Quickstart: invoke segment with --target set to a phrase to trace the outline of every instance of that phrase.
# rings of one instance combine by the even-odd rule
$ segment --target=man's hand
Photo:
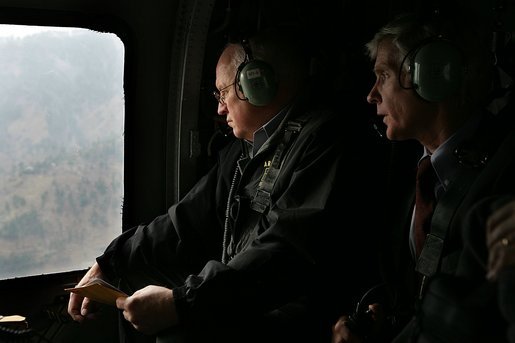
[[[70,295],[68,307],[68,312],[72,319],[78,322],[82,322],[86,319],[94,319],[96,310],[97,310],[96,303],[87,298],[81,296],[77,294],[71,293]],[[96,262],[88,271],[76,286],[76,287],[81,286],[87,283],[93,279],[98,278],[103,279],[103,275],[98,264]]]
[[[132,324],[134,328],[143,333],[148,334],[154,334],[169,327],[176,325],[178,321],[172,290],[164,287],[151,285],[137,291],[133,295],[126,298],[118,298],[116,301],[116,307],[123,311],[123,315],[126,320]]]
[[[348,315],[345,315],[340,317],[333,327],[332,330],[332,343],[362,343],[364,340],[364,338],[351,330],[352,326],[350,323],[351,321]],[[376,335],[380,335],[386,320],[386,315],[382,305],[377,303],[368,305],[368,309],[372,323],[371,332],[368,334]]]
[[[345,315],[340,317],[332,329],[332,343],[362,343],[362,338],[352,332],[347,324],[349,321],[349,316]]]
[[[488,257],[488,265],[487,278],[490,280],[496,280],[501,270],[508,266],[515,266],[515,201],[511,201],[494,212],[489,218],[487,222],[486,238],[489,256]]]

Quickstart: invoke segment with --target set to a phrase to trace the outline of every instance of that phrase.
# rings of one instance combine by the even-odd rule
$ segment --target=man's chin
[[[405,140],[405,139],[401,133],[395,130],[390,127],[387,127],[386,130],[386,137],[388,140],[395,141],[400,141]]]
[[[246,133],[242,131],[237,129],[238,128],[232,128],[231,127],[233,136],[239,139],[246,139],[245,134]]]
[[[411,137],[408,137],[399,132],[397,132],[393,130],[387,129],[386,132],[386,138],[391,141],[404,141],[412,139]]]

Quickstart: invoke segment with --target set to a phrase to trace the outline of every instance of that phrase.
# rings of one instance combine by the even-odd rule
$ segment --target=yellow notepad
[[[14,323],[21,322],[25,321],[26,318],[22,316],[18,315],[14,315],[2,316],[0,314],[0,323]]]
[[[116,299],[120,297],[128,297],[128,295],[122,291],[112,285],[101,279],[95,279],[92,280],[86,284],[78,287],[70,288],[66,288],[65,291],[71,292],[101,303],[116,306]]]

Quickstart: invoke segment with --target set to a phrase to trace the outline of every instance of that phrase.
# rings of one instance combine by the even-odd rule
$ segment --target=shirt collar
[[[444,191],[446,191],[451,182],[454,180],[456,173],[460,167],[459,162],[455,154],[455,152],[463,143],[471,138],[477,130],[479,126],[481,115],[478,114],[473,116],[457,131],[435,150],[431,157],[431,161],[434,168],[440,184],[443,188]],[[423,157],[429,154],[428,149],[424,149]]]
[[[245,141],[252,146],[248,151],[251,158],[257,154],[257,153],[263,145],[269,138],[277,129],[282,121],[287,112],[286,108],[283,109],[270,120],[254,133],[253,138],[253,142]]]

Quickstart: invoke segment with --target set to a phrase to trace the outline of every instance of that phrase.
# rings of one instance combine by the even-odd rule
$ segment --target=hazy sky
[[[0,37],[22,37],[33,34],[45,31],[73,31],[74,28],[50,27],[42,26],[32,26],[16,25],[12,25],[0,24]]]

